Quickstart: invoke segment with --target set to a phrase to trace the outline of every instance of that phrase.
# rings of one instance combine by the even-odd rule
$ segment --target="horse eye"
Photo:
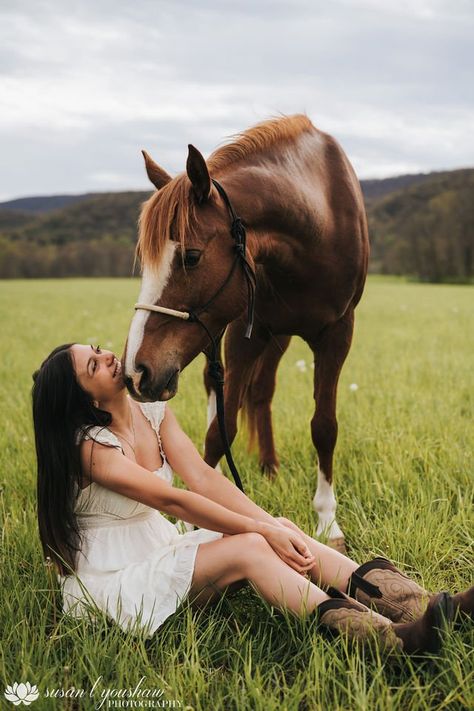
[[[184,263],[185,267],[190,268],[197,266],[201,257],[201,251],[194,249],[190,249],[185,251]]]

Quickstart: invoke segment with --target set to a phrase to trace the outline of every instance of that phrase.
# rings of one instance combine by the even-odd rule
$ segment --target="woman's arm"
[[[83,473],[90,479],[104,487],[124,496],[171,515],[191,522],[201,527],[231,535],[240,533],[255,532],[263,535],[278,554],[290,565],[300,572],[307,570],[314,564],[314,559],[302,537],[287,527],[272,523],[267,523],[233,511],[197,493],[176,488],[126,457],[116,449],[88,440],[81,442],[80,454]]]
[[[165,415],[160,427],[160,434],[164,450],[172,468],[181,478],[190,490],[216,502],[233,511],[273,525],[281,525],[275,518],[255,503],[242,492],[224,475],[208,465],[202,458],[193,443],[181,428],[174,414],[167,405]]]
[[[234,534],[253,531],[263,534],[266,524],[245,515],[236,513],[196,493],[176,488],[126,457],[115,449],[97,443],[90,440],[81,442],[81,462],[84,473],[98,484],[117,493],[178,518],[183,518],[201,527],[229,534]]]

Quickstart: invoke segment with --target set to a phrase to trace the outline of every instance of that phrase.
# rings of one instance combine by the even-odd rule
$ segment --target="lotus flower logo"
[[[21,704],[28,705],[37,699],[39,695],[39,692],[36,685],[32,685],[28,682],[24,683],[15,683],[11,686],[7,686],[4,693],[6,699],[12,702],[16,706]]]

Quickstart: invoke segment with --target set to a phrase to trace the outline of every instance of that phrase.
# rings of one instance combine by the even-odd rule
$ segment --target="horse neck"
[[[298,205],[299,199],[289,176],[264,165],[240,166],[219,177],[227,191],[236,212],[246,224],[248,249],[255,262],[264,263],[269,257],[274,264],[281,253],[282,261],[294,244],[296,235],[301,234],[301,209]]]

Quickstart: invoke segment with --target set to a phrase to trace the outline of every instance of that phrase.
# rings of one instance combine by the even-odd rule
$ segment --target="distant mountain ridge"
[[[129,191],[117,193],[92,193],[77,195],[38,196],[21,198],[0,203],[0,278],[19,277],[93,276],[128,276],[131,272],[137,235],[137,222],[141,205],[150,195],[152,191]],[[402,274],[433,281],[473,281],[474,201],[474,169],[460,169],[361,181],[368,215],[371,241],[371,270],[384,273]]]
[[[63,208],[75,203],[87,200],[101,194],[99,193],[87,193],[83,194],[42,196],[33,196],[18,198],[0,203],[0,210],[9,210],[21,213],[24,212],[36,214]]]
[[[8,210],[20,213],[26,212],[36,214],[49,212],[111,193],[87,193],[83,194],[56,195],[44,196],[31,196],[0,202],[0,211]],[[429,173],[408,174],[386,178],[360,180],[364,197],[368,200],[381,197],[393,191],[426,181],[436,175],[442,175],[447,172],[453,171],[438,171]],[[139,193],[143,191],[121,191],[117,194],[125,192],[131,193],[135,192]]]
[[[444,176],[458,171],[456,170],[452,171],[434,171],[426,173],[408,174],[379,179],[366,179],[360,181],[362,190],[366,201],[369,202],[377,198],[381,198],[393,192],[409,188],[409,187],[429,181],[438,176]]]

